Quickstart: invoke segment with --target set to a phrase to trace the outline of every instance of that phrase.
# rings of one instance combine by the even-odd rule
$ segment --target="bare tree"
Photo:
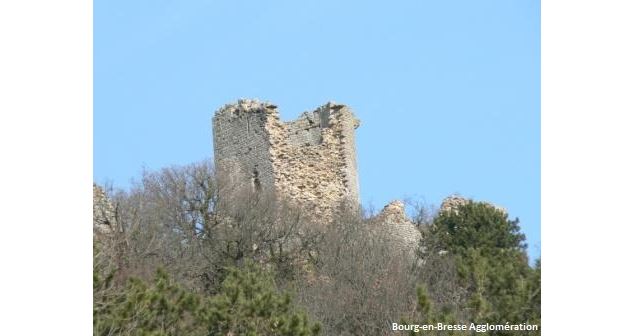
[[[266,191],[257,192],[243,185],[222,184],[226,189],[220,192],[212,164],[207,160],[195,164],[165,168],[155,172],[144,171],[140,180],[128,191],[112,192],[110,196],[115,209],[117,223],[122,230],[99,240],[103,255],[108,255],[120,278],[134,276],[150,278],[157,267],[162,266],[178,281],[190,287],[213,292],[220,283],[228,266],[240,265],[246,260],[253,260],[276,268],[281,277],[294,278],[302,261],[307,259],[320,233],[303,218],[300,209]]]
[[[413,293],[416,286],[416,276],[414,272],[414,261],[406,251],[395,248],[386,232],[381,229],[381,223],[362,218],[358,212],[342,213],[325,229],[323,239],[318,247],[315,267],[305,283],[298,288],[298,299],[323,326],[327,335],[386,335],[390,333],[390,323],[398,321],[415,310],[416,304]]]

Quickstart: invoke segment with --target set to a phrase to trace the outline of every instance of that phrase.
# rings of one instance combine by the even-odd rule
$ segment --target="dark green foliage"
[[[464,309],[466,322],[498,324],[512,323],[521,323],[540,324],[540,263],[534,268],[529,267],[525,250],[524,235],[520,233],[518,220],[509,220],[505,213],[485,203],[470,202],[453,211],[443,212],[436,217],[428,233],[427,241],[434,242],[435,252],[448,251],[453,259],[460,279],[460,285],[467,290],[467,301]],[[428,302],[423,292],[418,291],[419,305],[425,321],[438,319],[439,312],[428,308],[433,305]],[[523,332],[498,332],[497,335],[521,335]]]
[[[427,289],[420,285],[417,289],[417,298],[418,310],[421,315],[421,319],[416,324],[434,325],[441,323],[445,325],[456,325],[460,323],[448,307],[442,307],[441,309],[437,309],[434,305],[429,296]],[[445,335],[450,336],[469,335],[469,333],[465,331],[450,330],[442,331],[438,331],[425,331],[425,335]],[[420,335],[422,332],[411,331],[410,335]],[[402,324],[407,324],[407,322],[402,322]]]
[[[540,325],[541,313],[540,315],[541,309],[541,261],[542,260],[538,259],[533,269],[528,278],[528,282],[527,299],[528,305],[524,308],[527,310],[523,312],[527,318],[530,323]]]
[[[197,320],[197,316],[203,309],[201,297],[185,290],[171,281],[165,271],[159,269],[153,282],[148,284],[138,278],[131,278],[122,290],[112,289],[108,291],[109,282],[103,280],[96,274],[94,278],[94,286],[108,294],[104,296],[95,298],[94,314],[94,335],[155,335],[159,336],[176,335],[204,335],[203,326]]]
[[[528,322],[532,314],[539,313],[540,306],[531,306],[530,297],[535,289],[532,282],[535,278],[534,272],[518,255],[505,250],[488,255],[479,249],[472,248],[467,250],[465,255],[456,257],[459,273],[464,280],[464,285],[469,289],[470,295],[469,307],[472,311],[471,316],[472,320],[476,322],[503,323],[507,322],[514,323]]]
[[[509,220],[507,214],[488,204],[471,201],[459,208],[457,212],[451,211],[445,211],[439,214],[434,220],[432,228],[433,232],[439,239],[442,246],[452,252],[459,254],[465,254],[467,249],[477,248],[489,253],[497,253],[501,250],[512,250],[523,253],[526,247],[524,242],[525,236],[520,232],[519,219]]]
[[[261,271],[254,264],[248,264],[243,270],[231,269],[222,286],[221,292],[210,300],[208,307],[201,316],[209,331],[213,335],[247,335],[306,336],[319,334],[320,328],[318,324],[312,324],[308,322],[306,314],[293,311],[290,295],[286,293],[281,295],[276,292],[273,280],[269,274]]]
[[[153,282],[149,283],[132,277],[124,288],[118,290],[112,286],[112,272],[105,277],[94,271],[94,335],[153,335],[160,336],[183,335],[233,335],[300,336],[319,335],[320,325],[308,323],[306,314],[295,311],[291,303],[291,296],[278,293],[269,274],[251,264],[242,269],[230,269],[219,294],[211,297],[189,291],[174,283],[163,270],[159,269]]]

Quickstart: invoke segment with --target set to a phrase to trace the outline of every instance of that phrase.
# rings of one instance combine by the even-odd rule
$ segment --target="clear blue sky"
[[[284,120],[295,119],[300,113],[332,100],[351,106],[363,123],[356,131],[362,202],[379,208],[394,198],[417,197],[437,206],[446,195],[456,193],[505,206],[512,217],[518,217],[528,240],[530,257],[540,256],[540,4],[538,0],[336,1],[258,1],[94,0],[94,178],[97,183],[112,182],[118,187],[128,187],[131,178],[138,177],[142,167],[155,169],[174,164],[184,164],[212,157],[211,115],[216,108],[242,97],[276,102]]]

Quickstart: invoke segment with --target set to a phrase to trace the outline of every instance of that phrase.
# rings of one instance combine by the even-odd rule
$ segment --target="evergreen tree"
[[[415,324],[424,325],[436,325],[439,323],[446,325],[457,325],[460,323],[448,307],[437,308],[429,297],[427,290],[424,286],[419,286],[417,289],[417,310],[421,315],[421,319]],[[431,331],[426,331],[424,335],[453,336],[461,336],[471,334],[467,331],[457,330],[435,330]],[[422,333],[420,332],[410,331],[410,335],[414,336]],[[408,323],[402,321],[402,324],[408,324]]]
[[[250,263],[243,269],[231,269],[221,288],[221,292],[210,300],[209,304],[201,316],[211,335],[243,335],[300,336],[319,335],[320,325],[309,323],[305,313],[297,312],[292,307],[290,294],[286,293],[281,295],[276,292],[272,277],[267,273],[260,270],[255,265]]]
[[[433,221],[432,231],[440,240],[443,247],[454,253],[461,255],[465,254],[467,249],[474,248],[480,249],[487,253],[497,253],[501,250],[511,250],[523,253],[526,247],[525,236],[520,232],[519,219],[509,220],[506,213],[486,203],[469,201],[454,211],[443,211]]]
[[[116,289],[112,283],[112,272],[104,276],[94,270],[94,301],[93,322],[95,335],[165,336],[188,335],[220,335],[307,336],[319,335],[320,326],[309,322],[306,313],[295,311],[288,293],[280,294],[276,289],[270,275],[250,263],[242,269],[231,268],[219,294],[211,297],[189,291],[174,283],[163,270],[159,269],[153,282],[148,283],[136,278],[129,279],[128,283],[124,289]]]
[[[139,336],[152,335],[157,336],[186,335],[204,335],[204,327],[197,322],[197,316],[202,308],[201,297],[185,290],[171,281],[163,269],[158,269],[153,283],[148,284],[138,278],[130,278],[125,288],[119,291],[115,288],[110,288],[110,276],[102,279],[98,274],[94,274],[94,293],[102,293],[102,297],[95,298],[93,315],[94,335],[124,335]]]
[[[471,202],[458,207],[455,211],[446,211],[439,214],[434,220],[430,229],[428,240],[434,242],[438,249],[447,251],[453,256],[462,285],[467,289],[469,297],[466,309],[470,322],[495,324],[516,323],[540,324],[540,271],[539,262],[534,270],[529,265],[526,253],[525,237],[520,231],[518,219],[509,220],[506,213],[488,204]],[[495,332],[494,335],[522,335],[518,332]]]

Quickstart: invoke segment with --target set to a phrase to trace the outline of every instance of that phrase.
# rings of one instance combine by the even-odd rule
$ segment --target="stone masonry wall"
[[[359,205],[359,188],[357,172],[354,132],[359,124],[352,111],[344,105],[328,103],[311,112],[305,112],[296,120],[288,122],[281,122],[275,105],[254,100],[240,100],[235,104],[226,105],[217,111],[213,119],[214,137],[214,156],[217,168],[233,183],[250,182],[255,189],[271,190],[298,203],[317,214],[328,216],[340,202],[349,202],[355,205]]]
[[[104,191],[100,186],[93,184],[93,225],[94,233],[110,233],[114,231],[116,226],[115,217],[115,209]]]
[[[270,190],[309,210],[313,218],[327,221],[342,201],[359,206],[359,185],[357,171],[355,140],[355,130],[359,125],[359,121],[347,106],[330,102],[310,112],[304,112],[297,120],[281,122],[275,105],[254,100],[240,100],[234,104],[225,105],[215,113],[213,120],[214,138],[214,157],[219,177],[229,180],[232,184],[251,185],[254,190]],[[375,219],[385,238],[397,249],[414,256],[421,237],[420,232],[406,216],[403,203],[396,201],[389,203]]]
[[[268,133],[265,127],[268,118],[277,118],[277,113],[274,106],[252,101],[245,100],[233,105],[226,105],[218,111],[213,118],[214,156],[217,172],[232,185],[248,183],[255,189],[260,188],[264,189],[268,188],[272,190],[274,183],[274,176],[273,167],[269,151],[270,146]]]
[[[392,246],[401,250],[410,253],[412,257],[418,248],[422,236],[420,231],[416,227],[414,223],[407,218],[405,211],[404,203],[400,201],[392,201],[382,209],[382,210],[375,219],[380,222],[387,238],[391,240]]]

